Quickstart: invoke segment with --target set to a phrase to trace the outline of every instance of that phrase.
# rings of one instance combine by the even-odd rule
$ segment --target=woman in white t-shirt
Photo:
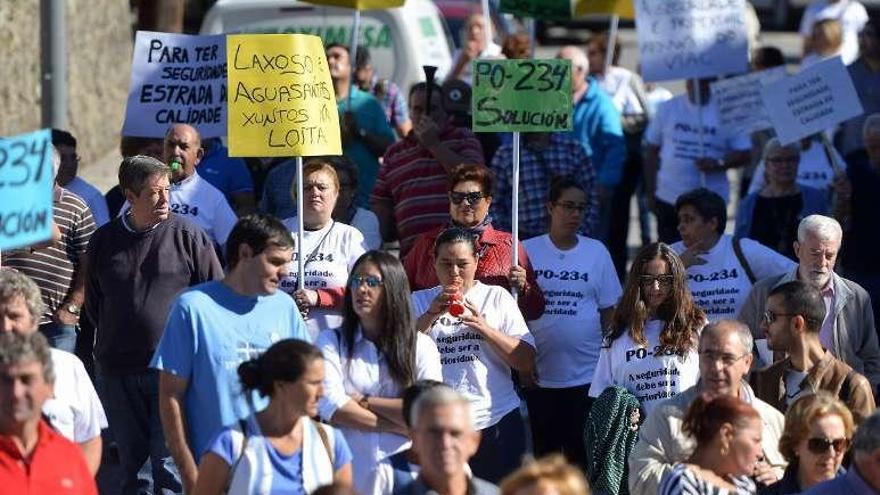
[[[342,303],[349,272],[354,263],[366,250],[363,234],[353,227],[337,221],[332,218],[340,190],[339,179],[331,163],[325,160],[317,159],[308,162],[303,169],[303,219],[304,233],[303,246],[295,246],[293,259],[288,265],[288,274],[281,280],[281,288],[292,295],[296,303],[306,318],[307,326],[313,341],[322,330],[339,327],[342,322]],[[297,289],[299,255],[304,257],[304,289]],[[292,217],[283,221],[297,240],[298,218]],[[292,195],[296,196],[294,184]]]
[[[484,284],[474,279],[478,260],[475,235],[463,229],[451,227],[437,237],[434,247],[434,264],[440,286],[415,292],[412,297],[419,331],[426,333],[436,342],[441,358],[443,381],[469,399],[475,428],[483,432],[479,449],[469,462],[474,475],[495,483],[518,467],[525,452],[525,430],[519,411],[520,400],[512,384],[511,369],[528,374],[534,372],[535,344],[514,298],[502,287]]]
[[[537,281],[544,294],[546,306],[543,316],[528,323],[537,345],[537,385],[525,390],[536,458],[551,452],[561,452],[574,465],[586,465],[586,455],[583,442],[584,422],[590,407],[588,393],[602,342],[603,329],[610,325],[614,307],[621,295],[621,287],[609,252],[601,242],[577,234],[587,207],[586,195],[578,181],[567,177],[552,181],[547,206],[550,216],[550,233],[524,241],[537,276]]]
[[[655,405],[695,385],[699,377],[697,345],[699,332],[706,321],[705,315],[694,302],[688,289],[684,265],[672,249],[664,243],[654,243],[642,248],[634,261],[625,286],[622,300],[615,310],[609,335],[604,341],[589,393],[591,397],[598,397],[605,388],[614,385],[624,387],[637,397],[646,415],[650,413]]]
[[[700,188],[678,197],[675,208],[679,219],[678,229],[683,240],[670,246],[680,257],[687,271],[688,286],[697,305],[703,310],[710,321],[722,319],[735,319],[746,300],[754,281],[792,271],[796,265],[791,259],[751,239],[745,238],[736,239],[724,233],[727,222],[727,213],[725,201],[717,194],[704,188]]]
[[[375,468],[379,461],[406,448],[408,431],[402,412],[403,391],[419,379],[442,380],[440,358],[436,346],[429,336],[416,332],[406,274],[398,259],[384,252],[369,251],[358,259],[352,271],[345,297],[343,325],[339,328],[323,331],[316,342],[325,359],[324,395],[319,404],[319,415],[343,431],[353,454],[354,487],[358,493],[370,493]]]

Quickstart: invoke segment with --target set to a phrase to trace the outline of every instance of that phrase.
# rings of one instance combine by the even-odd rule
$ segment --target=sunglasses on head
[[[368,276],[355,276],[351,277],[349,284],[350,288],[356,289],[365,284],[370,288],[375,288],[381,286],[383,282],[381,278],[374,276],[370,275]]]
[[[480,201],[481,199],[485,197],[484,193],[478,191],[465,193],[461,192],[450,192],[450,199],[452,203],[458,205],[467,200],[468,204],[473,205]]]
[[[822,438],[810,438],[807,442],[807,447],[810,452],[817,455],[826,453],[833,446],[835,453],[842,453],[849,447],[849,440],[845,438],[832,439]]]

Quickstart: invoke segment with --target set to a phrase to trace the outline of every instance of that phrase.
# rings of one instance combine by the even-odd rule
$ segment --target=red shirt
[[[480,250],[478,262],[474,278],[487,285],[497,285],[509,290],[510,286],[508,276],[512,262],[512,234],[500,231],[488,226],[481,234],[478,241]],[[412,291],[427,289],[439,285],[434,264],[433,248],[435,240],[446,227],[445,225],[434,229],[419,238],[402,262],[408,278]],[[520,294],[517,301],[524,318],[529,321],[541,318],[545,308],[544,296],[536,280],[536,275],[522,243],[518,241],[518,262],[526,271],[526,284],[524,294]]]
[[[38,426],[38,443],[27,460],[9,435],[0,435],[0,493],[20,495],[98,495],[97,488],[94,479],[89,471],[78,446],[63,437],[41,420]]]
[[[411,133],[407,138],[389,147],[383,159],[370,200],[391,204],[400,245],[400,256],[405,255],[414,244],[418,236],[446,223],[449,217],[448,174],[432,154],[415,139]],[[440,133],[439,138],[450,150],[462,156],[464,163],[484,164],[482,145],[468,129],[447,126]]]

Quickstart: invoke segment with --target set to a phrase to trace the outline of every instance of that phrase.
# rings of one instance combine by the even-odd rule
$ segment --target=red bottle
[[[449,314],[454,317],[458,317],[464,314],[465,310],[464,306],[461,302],[461,295],[458,293],[451,295],[451,300],[448,309]]]

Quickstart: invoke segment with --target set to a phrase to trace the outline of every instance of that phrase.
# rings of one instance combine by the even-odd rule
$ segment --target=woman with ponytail
[[[326,484],[334,482],[349,486],[352,482],[352,453],[340,431],[310,419],[317,415],[318,402],[323,393],[324,363],[320,351],[313,345],[297,339],[287,339],[274,343],[263,355],[240,364],[238,371],[243,393],[249,396],[255,392],[270,399],[268,407],[233,425],[226,427],[215,439],[201,460],[195,495],[228,495],[307,494]]]
[[[664,243],[654,243],[642,248],[633,263],[625,285],[623,296],[613,315],[611,325],[602,347],[589,392],[590,397],[597,397],[609,386],[616,385],[626,388],[639,399],[646,418],[656,404],[689,388],[697,383],[699,375],[697,347],[699,332],[706,322],[704,314],[695,304],[688,288],[684,265],[672,249]]]
[[[697,446],[686,463],[679,463],[664,476],[659,493],[663,495],[741,495],[754,494],[757,490],[755,484],[750,477],[762,456],[762,419],[754,408],[738,398],[722,395],[713,398],[705,394],[696,398],[689,408],[683,420],[682,431],[697,441]]]
[[[322,331],[316,343],[324,355],[327,373],[324,383],[326,394],[320,401],[319,410],[321,417],[342,429],[354,453],[353,472],[356,492],[369,493],[375,468],[379,461],[401,450],[407,442],[408,429],[402,414],[403,391],[417,381],[425,379],[442,380],[440,357],[436,346],[429,336],[417,333],[410,298],[410,291],[405,272],[399,260],[393,256],[379,251],[368,251],[356,261],[350,275],[344,301],[342,328]]]

